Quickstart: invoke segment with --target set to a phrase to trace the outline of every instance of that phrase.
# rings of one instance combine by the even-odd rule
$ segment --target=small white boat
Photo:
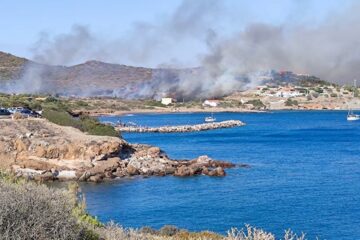
[[[360,115],[355,114],[351,111],[350,110],[347,116],[347,120],[350,121],[356,121],[360,119]]]
[[[352,109],[350,108],[347,116],[347,120],[350,121],[356,121],[360,119],[360,115],[354,114]],[[356,84],[356,80],[354,80],[354,96],[352,97],[355,97]]]
[[[212,112],[212,115],[207,117],[205,117],[205,122],[215,122],[216,121],[216,117],[215,119]]]

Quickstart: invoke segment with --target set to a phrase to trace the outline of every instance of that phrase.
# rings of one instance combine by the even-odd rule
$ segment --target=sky
[[[122,44],[131,44],[136,39],[141,39],[142,35],[138,28],[139,25],[147,27],[161,29],[155,33],[167,35],[170,29],[164,30],[167,21],[175,16],[181,18],[187,14],[186,9],[179,15],[175,15],[184,0],[63,0],[59,1],[39,0],[0,0],[1,17],[0,26],[0,51],[8,52],[16,55],[34,59],[38,53],[37,48],[42,41],[44,35],[50,40],[59,36],[70,33],[75,26],[83,26],[94,35],[102,39],[118,41],[126,38],[130,35],[134,35],[131,41],[121,41]],[[197,26],[197,22],[202,22],[195,30],[201,32],[201,28],[214,29],[218,36],[227,36],[242,30],[246,26],[251,23],[262,23],[271,24],[275,26],[287,23],[287,26],[303,24],[310,27],[318,24],[332,14],[339,12],[350,6],[355,1],[347,0],[255,0],[250,1],[244,0],[192,0],[196,2],[201,2],[209,7],[208,14],[203,17],[192,16],[191,27]],[[206,40],[204,36],[190,31],[183,30],[178,36],[173,32],[171,37],[159,36],[159,43],[153,43],[164,46],[155,49],[148,53],[152,57],[139,55],[136,59],[131,57],[104,59],[113,62],[128,64],[151,66],[165,65],[173,63],[188,66],[197,64],[198,56],[207,51]],[[71,59],[71,62],[53,62],[61,64],[72,64],[86,59]],[[216,6],[211,8],[212,3]]]

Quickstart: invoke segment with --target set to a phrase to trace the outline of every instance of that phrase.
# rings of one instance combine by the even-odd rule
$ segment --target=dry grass
[[[15,184],[4,181],[0,181],[0,239],[49,239],[82,239],[85,229],[78,224],[76,220],[72,215],[72,205],[66,193],[62,191],[50,189],[43,185],[37,185],[33,183],[19,183]]]
[[[121,226],[114,223],[110,223],[102,228],[98,228],[97,232],[101,237],[107,240],[276,240],[275,236],[271,233],[265,232],[264,230],[255,228],[248,225],[244,229],[239,230],[235,228],[231,229],[226,236],[224,236],[211,232],[203,231],[205,232],[188,232],[184,230],[179,230],[176,234],[172,235],[167,235],[161,234],[161,230],[156,233],[145,233],[139,230],[129,229],[124,228]],[[305,235],[303,234],[299,236],[288,230],[282,239],[285,240],[305,240]]]
[[[239,230],[235,228],[231,229],[228,233],[227,237],[223,238],[226,240],[276,240],[275,236],[271,233],[265,232],[264,230],[255,228],[249,225],[246,225],[246,229],[245,230],[243,229]],[[305,240],[305,234],[301,234],[299,237],[290,230],[286,230],[283,239],[286,240]]]

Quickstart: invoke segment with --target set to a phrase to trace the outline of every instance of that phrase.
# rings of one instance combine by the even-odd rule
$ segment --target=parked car
[[[13,107],[8,109],[11,114],[20,113],[22,116],[27,117],[40,117],[40,114],[27,108],[19,107]]]
[[[12,114],[6,109],[2,108],[1,108],[0,109],[0,116],[8,116]]]
[[[24,108],[20,107],[13,107],[6,109],[12,114],[16,113],[14,112],[19,112]]]

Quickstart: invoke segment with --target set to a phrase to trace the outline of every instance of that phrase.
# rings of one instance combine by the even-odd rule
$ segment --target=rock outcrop
[[[159,176],[172,175],[184,177],[201,174],[211,176],[225,176],[225,168],[235,167],[231,163],[213,160],[206,156],[202,156],[193,160],[172,160],[158,147],[140,144],[129,144],[125,140],[114,137],[90,136],[74,128],[58,126],[43,119],[21,119],[17,120],[5,119],[0,121],[0,169],[10,169],[18,175],[41,180],[71,180],[99,182],[103,180],[141,175],[146,176]]]

